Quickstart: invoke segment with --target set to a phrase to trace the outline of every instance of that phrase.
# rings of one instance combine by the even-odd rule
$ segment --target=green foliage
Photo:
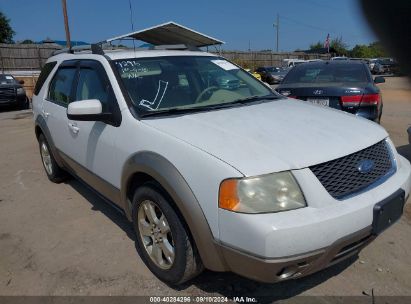
[[[32,40],[30,39],[26,39],[18,43],[23,44],[34,44],[36,43]]]
[[[314,50],[323,48],[324,47],[322,42],[321,44],[321,41],[316,42],[318,43],[314,43],[309,46],[310,48],[310,50]]]
[[[348,44],[343,41],[342,36],[341,36],[331,40],[330,44],[330,48],[333,48],[338,55],[343,55],[347,56],[349,54],[348,45]]]
[[[0,10],[0,43],[13,43],[13,41],[12,39],[15,33],[11,27],[10,25],[10,21]]]
[[[374,42],[367,45],[357,45],[352,49],[351,53],[351,57],[360,58],[371,58],[388,57],[387,53],[386,53],[379,42]]]
[[[367,45],[355,45],[351,50],[348,48],[348,44],[343,41],[342,37],[338,37],[330,40],[330,49],[335,50],[336,54],[340,56],[342,55],[351,57],[356,58],[375,58],[390,57],[379,42],[374,42]],[[319,41],[310,45],[310,50],[314,50],[319,49],[324,47],[321,41]]]

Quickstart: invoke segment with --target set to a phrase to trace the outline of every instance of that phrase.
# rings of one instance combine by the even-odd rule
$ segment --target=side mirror
[[[67,110],[67,116],[70,120],[85,121],[101,121],[106,120],[108,114],[102,113],[102,105],[100,101],[96,99],[91,99],[89,100],[85,100],[77,101],[69,103]]]
[[[376,78],[375,76],[374,82],[375,84],[384,83],[385,83],[385,78],[381,76],[377,76]]]
[[[24,80],[19,80],[19,82],[18,80],[19,84],[23,85],[25,83]]]

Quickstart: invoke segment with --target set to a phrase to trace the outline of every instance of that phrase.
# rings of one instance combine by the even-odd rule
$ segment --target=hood
[[[245,175],[250,176],[293,169],[300,169],[344,156],[359,151],[389,136],[383,128],[372,122],[341,111],[314,105],[306,102],[289,99],[283,99],[265,103],[180,116],[146,119],[141,122],[182,140],[218,158],[234,167]]]

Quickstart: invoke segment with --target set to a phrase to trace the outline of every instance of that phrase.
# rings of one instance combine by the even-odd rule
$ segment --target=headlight
[[[26,93],[25,92],[24,88],[17,88],[17,93],[18,95],[22,95]]]
[[[283,172],[254,177],[238,179],[228,179],[223,181],[220,186],[219,199],[219,207],[225,209],[232,211],[246,213],[263,213],[284,211],[301,208],[306,206],[306,202],[299,186],[291,173],[287,171]]]

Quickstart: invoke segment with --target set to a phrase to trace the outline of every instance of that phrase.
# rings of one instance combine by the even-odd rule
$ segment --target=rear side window
[[[71,101],[71,93],[73,81],[76,74],[77,69],[73,67],[71,68],[66,67],[64,68],[60,68],[56,73],[50,85],[49,92],[49,100],[62,104],[63,106],[67,106]]]
[[[37,80],[34,91],[34,95],[38,95],[44,83],[53,69],[57,63],[56,61],[52,61],[54,62],[50,62],[46,63],[41,72]]]

